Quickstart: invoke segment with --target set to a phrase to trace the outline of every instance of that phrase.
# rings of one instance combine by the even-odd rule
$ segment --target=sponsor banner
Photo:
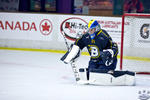
[[[64,38],[63,35],[67,38],[68,42],[69,42],[73,43],[76,39],[77,38],[77,34],[78,34],[82,33],[81,34],[86,32],[87,28],[87,23],[86,18],[79,16],[69,16],[65,15],[67,16],[61,16],[60,21],[59,19],[60,27],[60,31],[61,35],[59,35],[59,41],[63,41],[65,40],[61,38]]]
[[[124,46],[129,47],[144,48],[150,48],[150,34],[149,36],[150,32],[150,23],[149,19],[143,18],[137,18],[133,19],[126,19],[128,20],[130,24],[127,26],[125,26],[125,30],[124,39],[125,37],[124,42]]]
[[[87,29],[87,25],[90,20],[92,19],[96,19],[100,24],[102,29],[104,29],[109,33],[113,40],[117,42],[120,46],[121,36],[121,18],[117,17],[116,18],[110,17],[103,17],[87,16],[69,16],[65,15],[67,16],[61,16],[60,20],[59,21],[61,22],[58,22],[62,24],[60,25],[61,33],[65,35],[68,40],[68,41],[72,42],[70,41],[75,41],[76,39],[77,34],[80,33],[85,33]],[[63,36],[59,35],[59,41],[62,41],[61,37]]]
[[[69,15],[65,15],[45,14],[30,14],[16,13],[18,14],[12,13],[0,13],[0,39],[15,39],[34,40],[38,40],[49,41],[53,40],[59,42],[64,42],[64,35],[67,39],[67,41],[73,43],[76,39],[78,35],[77,34],[85,33],[87,30],[87,26],[88,22],[92,19],[97,19],[100,24],[102,29],[104,29],[109,33],[113,40],[117,42],[120,46],[121,36],[121,18],[119,17],[103,17],[87,16]]]
[[[36,14],[32,14],[10,13],[0,13],[0,38],[3,39],[16,39],[33,40],[52,40],[52,36],[51,36],[53,32],[55,23],[51,22],[56,19],[55,18],[53,15],[44,15]]]
[[[96,21],[97,19],[98,21],[101,26],[101,28],[106,30],[111,37],[112,37],[113,41],[117,42],[117,43],[119,46],[120,48],[121,40],[121,30],[122,18],[120,17],[121,18],[117,17],[95,17]]]
[[[150,48],[150,20],[148,19],[141,19],[139,18],[135,20],[136,24],[135,29],[135,34],[138,34],[134,36],[136,37],[135,38],[134,43],[138,44],[134,46],[145,48]]]

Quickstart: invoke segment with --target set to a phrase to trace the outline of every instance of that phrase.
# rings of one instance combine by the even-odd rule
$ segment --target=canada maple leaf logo
[[[50,25],[46,24],[48,23],[46,21],[44,25],[42,25],[43,31],[49,31]]]
[[[45,19],[41,21],[39,28],[40,28],[40,32],[44,35],[49,35],[51,33],[52,29],[52,24],[50,20],[49,19]]]

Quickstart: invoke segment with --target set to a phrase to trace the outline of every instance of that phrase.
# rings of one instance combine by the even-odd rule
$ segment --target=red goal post
[[[120,69],[123,70],[127,70],[134,71],[140,74],[150,74],[150,14],[145,14],[129,13],[125,13],[122,17],[122,27],[121,40],[120,57]]]

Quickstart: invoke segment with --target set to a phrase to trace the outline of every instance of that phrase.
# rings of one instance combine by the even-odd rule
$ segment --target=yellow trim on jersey
[[[79,40],[78,38],[75,43],[77,46],[77,44]]]
[[[112,50],[112,40],[108,40],[110,41],[110,47]]]
[[[102,28],[97,34],[97,36],[101,33],[103,33],[108,39],[109,37],[109,36],[103,32]]]
[[[103,34],[108,38],[110,37],[102,31]]]
[[[97,35],[98,36],[102,31],[103,30],[100,30]]]
[[[116,57],[118,53],[118,49],[114,56],[115,57]]]

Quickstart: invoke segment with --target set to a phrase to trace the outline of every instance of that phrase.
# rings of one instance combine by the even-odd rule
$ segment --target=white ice
[[[76,84],[72,71],[71,66],[67,65],[60,61],[60,57],[64,54],[41,52],[22,51],[0,50],[0,100],[141,100],[139,99],[140,93],[138,92],[143,91],[150,91],[150,75],[137,75],[136,78],[136,86],[100,86],[84,85],[80,85]],[[86,67],[88,63],[87,62],[89,58],[88,56],[81,56],[78,63],[81,67]]]

